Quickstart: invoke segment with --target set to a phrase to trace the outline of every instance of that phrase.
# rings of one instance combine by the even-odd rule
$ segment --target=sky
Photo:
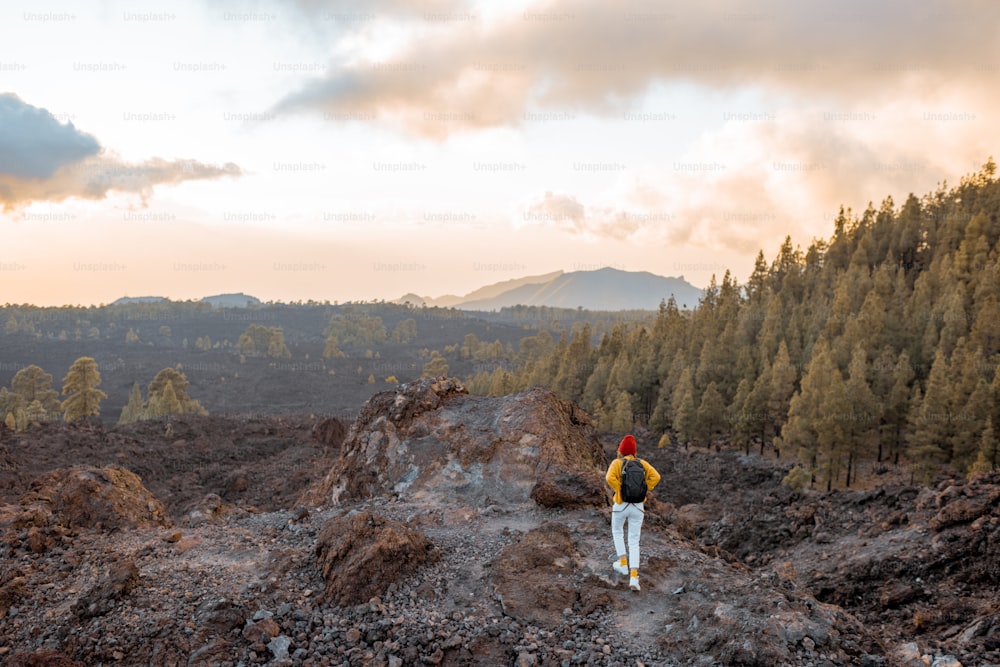
[[[786,236],[804,249],[815,239],[829,239],[840,206],[859,212],[892,196],[897,209],[911,192],[920,196],[976,171],[996,152],[1000,121],[1000,4],[991,0],[849,0],[825,4],[796,0],[661,2],[394,0],[295,0],[47,1],[7,0],[0,9],[0,303],[87,305],[152,294],[180,300],[240,291],[267,301],[362,301],[468,293],[482,286],[527,276],[608,267],[681,277],[701,288],[727,271],[744,283],[760,250],[770,262]]]

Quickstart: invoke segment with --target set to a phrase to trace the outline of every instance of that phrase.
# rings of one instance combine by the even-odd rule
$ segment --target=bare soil
[[[473,503],[377,494],[339,504],[304,506],[299,500],[340,464],[348,424],[290,415],[247,417],[185,417],[118,427],[48,425],[19,435],[0,429],[0,492],[5,540],[0,561],[0,658],[26,665],[36,652],[51,664],[174,664],[407,665],[411,664],[594,665],[872,665],[921,664],[1000,664],[1000,605],[997,601],[1000,477],[948,480],[931,489],[899,484],[882,488],[796,495],[779,483],[788,469],[782,462],[731,452],[655,448],[653,438],[639,432],[639,451],[664,477],[648,504],[643,536],[643,591],[634,595],[610,568],[609,507],[545,507],[529,500]],[[43,473],[73,467],[130,469],[166,511],[163,523],[114,530],[80,527],[55,531],[23,524],[23,501]],[[379,594],[339,600],[336,572],[347,582],[366,575],[350,554],[408,554],[378,543],[425,545],[399,526],[425,536],[434,553],[414,568],[374,568],[400,577],[379,583]],[[317,545],[338,543],[330,527],[357,520],[358,513],[370,512],[397,532],[374,530],[360,545],[345,544],[341,562]],[[602,434],[605,461],[610,460],[621,434]],[[430,438],[410,413],[400,431]]]

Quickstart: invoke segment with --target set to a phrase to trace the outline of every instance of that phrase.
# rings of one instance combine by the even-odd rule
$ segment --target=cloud
[[[860,215],[870,201],[876,208],[890,195],[898,208],[909,193],[921,196],[940,183],[977,170],[990,154],[991,123],[981,115],[965,120],[941,120],[941,114],[914,109],[903,99],[877,106],[861,105],[864,111],[849,107],[841,114],[832,115],[814,106],[775,107],[765,120],[735,120],[704,131],[678,156],[639,166],[625,178],[616,179],[584,193],[546,193],[523,208],[522,219],[575,235],[622,240],[661,247],[683,247],[742,255],[762,250],[769,255],[785,235],[792,234],[794,242],[806,246],[815,238],[829,238],[841,205]],[[982,91],[952,98],[941,109],[980,109],[987,104]]]
[[[7,175],[19,178],[49,178],[59,168],[97,154],[101,147],[93,136],[80,132],[70,123],[62,124],[49,112],[26,103],[13,93],[0,94],[0,175]]]
[[[145,201],[156,185],[241,175],[241,168],[231,163],[219,166],[205,164],[194,160],[167,160],[155,157],[139,163],[128,163],[104,150],[95,138],[79,131],[70,123],[62,124],[49,112],[26,103],[13,94],[0,95],[0,203],[5,211],[36,201],[60,201],[70,198],[102,199],[112,191],[138,194]]]
[[[398,13],[399,24],[410,27],[413,37],[383,62],[355,56],[281,100],[279,109],[311,109],[330,114],[366,114],[423,136],[442,137],[455,131],[520,124],[525,114],[537,108],[586,108],[594,112],[615,111],[657,83],[688,82],[719,88],[753,85],[788,94],[824,97],[840,105],[860,95],[891,99],[901,86],[917,82],[926,96],[954,86],[992,86],[1000,63],[1000,41],[995,39],[994,27],[1000,20],[1000,4],[979,0],[928,2],[916,7],[904,0],[893,0],[873,6],[866,0],[851,0],[827,6],[788,0],[774,0],[749,7],[734,0],[665,5],[653,2],[636,2],[623,6],[591,1],[551,0],[492,21],[444,21],[431,33],[424,24],[414,27],[411,12]]]
[[[618,210],[613,208],[592,206],[588,209],[573,196],[546,192],[541,199],[528,205],[522,217],[528,222],[556,228],[591,238],[612,238],[623,240],[628,238],[646,224],[654,223],[654,217],[652,213]],[[656,217],[660,223],[665,219],[661,215]]]

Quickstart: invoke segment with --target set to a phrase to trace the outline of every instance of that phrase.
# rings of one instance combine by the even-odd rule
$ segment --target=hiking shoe
[[[637,576],[631,576],[629,582],[629,586],[631,590],[635,591],[639,591],[641,590],[638,578]]]
[[[618,573],[618,574],[627,575],[629,574],[629,569],[627,566],[623,566],[620,562],[616,561],[613,566],[614,571]]]

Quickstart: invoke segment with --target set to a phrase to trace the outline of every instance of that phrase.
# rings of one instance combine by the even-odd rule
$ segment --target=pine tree
[[[992,419],[988,419],[982,434],[977,459],[970,470],[973,473],[986,473],[997,469],[998,462],[1000,462],[1000,442],[994,429]]]
[[[73,363],[63,381],[62,394],[68,397],[61,403],[64,422],[72,422],[100,415],[100,402],[107,397],[106,393],[96,388],[102,383],[95,359],[88,357],[80,357]]]
[[[429,359],[423,367],[421,377],[428,378],[434,378],[447,376],[449,372],[449,366],[446,359],[438,350],[433,350]]]
[[[269,357],[276,358],[290,358],[291,354],[284,340],[283,329],[277,328],[272,330],[267,346],[267,353]]]
[[[564,398],[577,404],[581,401],[585,385],[592,369],[591,352],[591,329],[589,323],[574,335],[570,344],[566,347],[563,355],[559,363],[559,368],[554,381],[554,390]]]
[[[950,463],[959,470],[966,470],[974,461],[981,447],[983,432],[987,423],[990,419],[990,387],[984,380],[980,379],[976,387],[962,407],[953,417],[955,421],[951,443],[952,453]]]
[[[892,459],[894,464],[898,464],[900,455],[904,449],[906,428],[912,400],[912,384],[915,374],[907,353],[904,349],[893,366],[891,379],[892,383],[883,405],[882,418],[882,426],[877,457],[878,463],[882,461],[883,452]]]
[[[733,408],[729,413],[727,421],[732,438],[732,444],[745,453],[749,454],[752,437],[755,431],[753,425],[747,417],[749,410],[752,414],[753,406],[748,406],[748,399],[752,391],[753,383],[749,378],[743,378],[740,382],[732,403]]]
[[[146,408],[138,382],[134,382],[128,401],[122,410],[117,424],[127,424],[139,421],[146,417]]]
[[[661,386],[658,398],[650,419],[650,428],[655,432],[664,433],[671,428],[672,422],[671,398],[672,394],[671,388],[666,386]]]
[[[3,415],[6,422],[8,416],[13,417],[13,413],[19,406],[22,400],[20,396],[14,392],[9,391],[6,387],[0,387],[0,415]],[[11,427],[13,431],[15,427]]]
[[[412,318],[407,318],[398,324],[393,330],[391,336],[392,341],[401,344],[408,344],[413,342],[417,336],[417,326],[416,321]]]
[[[323,358],[344,358],[346,355],[339,349],[336,337],[334,336],[328,336],[326,339],[323,354]]]
[[[912,462],[917,468],[920,480],[928,483],[939,465],[950,460],[954,409],[953,389],[950,378],[951,372],[943,350],[938,348],[919,406],[911,410],[910,429],[908,443],[908,454]]]
[[[752,433],[752,438],[758,442],[762,456],[766,444],[770,437],[769,426],[772,422],[772,416],[769,411],[770,384],[771,370],[770,364],[765,364],[763,371],[756,379],[749,394],[746,399],[744,406],[744,416]],[[749,447],[745,453],[749,454]]]
[[[767,379],[766,422],[765,427],[770,427],[770,434],[774,437],[781,433],[782,428],[787,419],[791,398],[794,392],[798,374],[790,359],[786,342],[782,339]],[[761,446],[761,456],[764,450],[764,442],[762,437]]]
[[[706,388],[702,395],[701,401],[696,414],[696,439],[706,446],[710,446],[715,435],[721,432],[724,422],[725,404],[716,384],[712,382]]]
[[[828,379],[823,385],[823,389],[819,399],[817,430],[818,469],[820,481],[825,481],[827,490],[831,490],[833,482],[837,481],[850,462],[852,447],[847,428],[854,416],[847,398],[846,385],[840,371],[832,361],[822,370],[821,377],[825,375]]]
[[[854,350],[848,372],[845,390],[845,400],[849,409],[844,424],[844,442],[847,452],[847,477],[845,485],[850,488],[854,473],[854,469],[861,459],[874,457],[878,441],[879,427],[882,417],[882,407],[881,402],[872,391],[867,380],[867,353],[860,344]]]
[[[834,454],[834,446],[839,434],[825,428],[832,422],[835,427],[838,422],[830,419],[838,414],[837,402],[842,399],[842,390],[839,397],[830,393],[836,389],[834,379],[841,377],[831,358],[829,348],[825,341],[820,341],[814,349],[812,358],[802,379],[800,389],[791,398],[787,422],[780,433],[783,446],[796,448],[799,459],[813,476],[828,483],[832,480],[830,462]]]
[[[41,412],[37,415],[38,421],[43,422],[56,417],[61,410],[57,391],[52,388],[53,377],[38,366],[33,364],[17,371],[11,381],[11,390],[19,397],[18,405],[24,407],[33,402],[38,401]]]
[[[606,395],[608,385],[611,374],[612,366],[615,360],[606,356],[601,355],[598,351],[598,357],[593,371],[588,378],[582,394],[581,405],[585,410],[590,410],[600,398]]]
[[[970,335],[971,342],[982,350],[984,358],[990,358],[1000,352],[1000,305],[994,295],[988,295],[980,302]]]
[[[25,418],[28,425],[34,426],[38,426],[48,420],[48,416],[46,411],[39,400],[36,399],[30,402],[24,409]]]
[[[151,394],[148,410],[150,416],[156,418],[174,414],[183,414],[183,408],[182,403],[179,399],[173,383],[170,379],[166,379],[160,386],[158,390],[155,394]]]
[[[627,392],[619,391],[613,401],[613,406],[612,429],[616,431],[627,431],[632,429],[633,423],[633,411],[631,399]]]
[[[198,401],[191,398],[188,393],[189,383],[184,373],[176,369],[167,367],[158,372],[147,388],[148,404],[148,412],[150,416],[157,417],[169,414],[199,414],[204,415],[208,413]],[[173,396],[167,396],[169,385],[169,392]]]
[[[696,404],[694,400],[694,391],[693,374],[690,367],[685,367],[677,383],[674,387],[671,396],[671,410],[673,427],[679,438],[686,443],[694,437],[694,431],[696,427]]]

